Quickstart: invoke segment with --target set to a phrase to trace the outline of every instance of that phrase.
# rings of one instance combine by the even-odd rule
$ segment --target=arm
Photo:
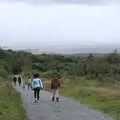
[[[43,83],[41,79],[39,79],[40,85],[42,89],[43,87]]]
[[[31,85],[33,90],[34,86],[34,79],[33,79]]]
[[[53,80],[52,78],[50,85],[51,89],[53,88]]]
[[[61,87],[61,81],[62,80],[58,79],[58,86]]]

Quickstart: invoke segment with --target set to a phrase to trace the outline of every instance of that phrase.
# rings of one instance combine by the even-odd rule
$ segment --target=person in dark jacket
[[[16,85],[17,79],[14,75],[13,80],[14,85]]]
[[[19,86],[21,86],[21,81],[22,83],[21,77],[19,75],[18,80]]]

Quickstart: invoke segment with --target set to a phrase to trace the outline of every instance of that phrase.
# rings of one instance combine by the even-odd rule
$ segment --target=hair
[[[34,73],[34,78],[38,78],[39,76],[39,74],[37,72],[35,75]]]
[[[28,76],[28,79],[32,78],[30,77],[32,76]]]

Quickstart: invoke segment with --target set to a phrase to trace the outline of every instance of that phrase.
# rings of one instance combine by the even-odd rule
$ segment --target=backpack
[[[58,86],[58,81],[55,79],[53,79],[52,84],[53,89],[57,89],[59,85]]]

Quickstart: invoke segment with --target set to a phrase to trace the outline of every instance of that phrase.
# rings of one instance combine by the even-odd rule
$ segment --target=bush
[[[8,76],[8,74],[6,70],[4,69],[0,69],[0,76],[4,78],[7,78]]]

